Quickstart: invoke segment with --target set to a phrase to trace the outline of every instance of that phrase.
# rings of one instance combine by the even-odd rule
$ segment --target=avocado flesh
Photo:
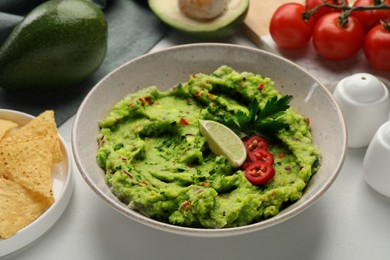
[[[105,57],[107,49],[107,23],[103,12],[92,2],[85,0],[52,0],[39,5],[26,16],[21,23],[16,26],[0,49],[0,87],[7,89],[19,90],[23,89],[51,89],[75,86],[90,76],[101,64]]]
[[[227,10],[221,15],[216,18],[205,21],[199,21],[188,17],[180,11],[177,0],[148,0],[149,5],[152,10],[163,22],[179,31],[198,37],[205,38],[222,38],[233,34],[241,24],[246,17],[249,7],[249,0],[232,0],[229,2]]]

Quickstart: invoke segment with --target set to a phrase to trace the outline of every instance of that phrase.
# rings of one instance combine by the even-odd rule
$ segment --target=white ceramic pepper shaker
[[[363,162],[364,178],[369,185],[370,186],[379,193],[385,196],[390,197],[390,121],[385,123],[378,129],[368,147]]]
[[[367,73],[359,73],[345,78],[339,82],[335,89],[333,94],[343,114],[347,129],[348,135],[348,147],[353,148],[360,148],[365,147],[369,144],[378,128],[385,122],[389,120],[389,112],[390,108],[388,88],[376,77]]]

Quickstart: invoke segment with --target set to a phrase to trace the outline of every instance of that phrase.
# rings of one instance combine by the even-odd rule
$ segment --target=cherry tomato
[[[354,11],[353,10],[352,15],[358,19],[363,26],[365,30],[365,32],[368,32],[371,28],[380,23],[379,21],[381,20],[385,20],[390,18],[390,10],[386,9],[381,9],[383,10],[372,10],[358,11]],[[374,6],[374,0],[357,0],[353,5],[353,7],[364,6]],[[389,5],[390,5],[390,0],[386,0],[383,2]]]
[[[275,174],[274,168],[269,164],[268,163],[259,161],[260,162],[255,162],[246,168],[245,172],[245,176],[248,180],[250,182],[255,185],[261,185],[267,183]]]
[[[248,154],[254,150],[257,149],[268,149],[268,144],[267,140],[260,136],[253,136],[248,139],[249,140],[244,141],[244,144],[247,150],[247,152]]]
[[[314,19],[304,20],[302,14],[305,10],[305,6],[301,4],[295,3],[287,3],[280,6],[275,12],[271,18],[270,25],[270,34],[272,38],[275,42],[280,48],[293,49],[302,48],[308,43],[311,38],[312,33],[314,26]]]
[[[248,154],[249,157],[252,162],[262,161],[265,162],[269,163],[271,166],[274,162],[274,158],[272,154],[268,151],[264,149],[256,149],[254,150]]]
[[[325,3],[335,5],[343,5],[343,1],[341,0],[307,0],[305,1],[307,8],[307,10],[311,10],[315,7],[319,5],[321,5]],[[326,14],[331,12],[335,12],[338,11],[337,9],[329,7],[320,7],[312,16],[312,18],[316,21],[321,17]],[[346,1],[345,2],[348,6],[348,1]]]
[[[354,16],[349,16],[347,23],[343,28],[339,20],[340,13],[334,12],[325,15],[318,20],[314,28],[313,35],[313,43],[316,50],[319,55],[327,59],[337,61],[353,57],[360,49],[363,45],[364,39],[364,29],[358,20]]]
[[[364,53],[367,60],[370,65],[378,69],[386,71],[390,71],[390,31],[386,30],[382,23],[372,28],[367,34],[365,38],[364,45]],[[387,22],[387,24],[390,29],[390,22]]]

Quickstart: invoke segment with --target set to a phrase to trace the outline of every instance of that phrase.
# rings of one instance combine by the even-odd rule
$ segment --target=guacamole
[[[240,168],[233,168],[224,156],[217,156],[211,152],[205,138],[200,134],[199,120],[214,120],[226,125],[226,118],[234,118],[241,113],[248,113],[248,104],[255,99],[261,111],[269,99],[282,97],[281,93],[277,91],[271,79],[247,72],[240,73],[227,66],[222,66],[210,74],[194,74],[189,76],[188,82],[181,83],[165,92],[159,91],[157,87],[152,86],[135,93],[130,94],[116,104],[106,118],[99,122],[100,130],[98,137],[99,149],[97,155],[98,164],[105,172],[105,179],[114,194],[130,208],[157,220],[177,225],[204,228],[222,228],[246,225],[277,215],[281,209],[301,198],[305,187],[312,176],[320,166],[320,153],[313,144],[307,118],[299,114],[290,107],[278,118],[285,123],[285,127],[279,129],[269,141],[268,149],[274,157],[275,176],[264,185],[254,185],[249,182]]]

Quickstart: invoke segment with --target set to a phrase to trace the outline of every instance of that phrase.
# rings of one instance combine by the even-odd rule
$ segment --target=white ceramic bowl
[[[30,224],[19,231],[11,237],[5,240],[0,240],[0,257],[16,251],[26,246],[37,239],[49,230],[56,222],[64,212],[70,200],[73,190],[74,183],[72,169],[72,160],[71,153],[63,138],[60,135],[61,147],[65,159],[53,166],[53,184],[52,188],[55,201],[46,212],[45,212],[38,218]],[[31,115],[17,111],[5,109],[0,109],[0,119],[10,120],[16,122],[20,127],[26,124],[34,117]]]
[[[341,112],[331,93],[319,82],[307,72],[295,64],[278,56],[256,49],[226,44],[206,44],[185,45],[169,48],[155,53],[144,55],[121,66],[105,77],[91,90],[82,103],[76,115],[72,132],[72,146],[76,163],[83,177],[90,187],[105,201],[115,209],[131,219],[157,229],[180,234],[211,237],[241,234],[263,229],[280,223],[296,215],[314,203],[332,184],[339,172],[344,160],[346,149],[346,130]],[[105,182],[103,170],[98,167],[96,159],[96,153],[98,149],[97,136],[99,131],[98,122],[106,117],[114,104],[130,93],[151,85],[155,85],[164,90],[187,80],[192,73],[210,73],[222,65],[228,65],[238,71],[247,71],[263,75],[271,78],[282,93],[295,96],[290,104],[301,113],[310,117],[314,142],[319,149],[323,157],[321,169],[312,178],[301,199],[283,210],[276,216],[258,223],[240,227],[221,229],[207,229],[182,227],[156,221],[128,208],[113,195]]]

